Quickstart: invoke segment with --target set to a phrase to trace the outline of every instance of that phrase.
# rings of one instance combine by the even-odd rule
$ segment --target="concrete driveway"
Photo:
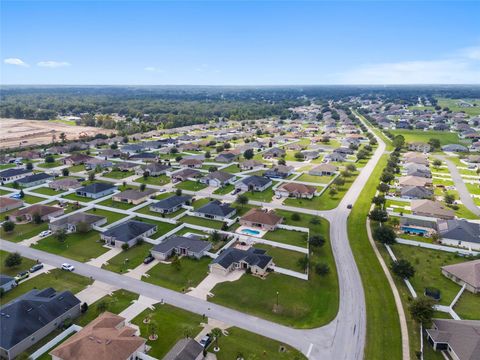
[[[213,295],[209,292],[215,287],[216,284],[224,282],[232,282],[237,280],[241,278],[241,276],[246,272],[238,270],[229,273],[226,276],[218,274],[210,273],[203,281],[190,291],[185,294],[204,300],[207,300],[207,297]]]
[[[90,305],[103,297],[107,295],[111,295],[115,291],[119,289],[118,287],[99,281],[94,281],[93,283],[83,290],[76,294],[76,297],[79,298],[82,303],[85,302]]]

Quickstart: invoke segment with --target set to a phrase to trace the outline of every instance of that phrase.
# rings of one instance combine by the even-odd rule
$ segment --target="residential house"
[[[140,164],[129,162],[124,161],[120,162],[114,162],[113,164],[113,168],[114,170],[118,170],[123,172],[134,171],[140,168],[141,166]]]
[[[290,166],[282,165],[278,165],[264,172],[264,176],[268,178],[282,178],[282,179],[286,178],[291,175],[294,171],[294,167]]]
[[[453,219],[451,220],[439,220],[437,224],[437,229],[440,236],[440,241],[442,244],[462,247],[475,250],[480,250],[480,224],[477,223],[459,219]]]
[[[331,176],[335,174],[338,170],[338,167],[334,165],[326,163],[317,166],[309,170],[308,174],[314,176]]]
[[[120,224],[110,228],[102,233],[101,234],[101,238],[108,245],[116,247],[122,247],[125,243],[130,247],[135,245],[139,239],[142,239],[149,236],[153,234],[157,231],[157,225],[152,224],[144,222],[133,220],[129,220]]]
[[[121,157],[123,153],[118,149],[107,149],[100,151],[99,155],[105,158],[105,159],[110,158],[117,158]]]
[[[241,169],[245,171],[246,170],[260,169],[266,166],[266,165],[256,160],[250,159],[252,160],[247,160],[239,163],[240,170]]]
[[[315,150],[306,150],[301,152],[302,156],[303,155],[305,161],[313,160],[319,157],[320,153],[319,151]]]
[[[402,198],[411,199],[428,199],[432,198],[433,194],[433,193],[432,189],[421,186],[403,186],[400,190],[400,195]]]
[[[480,293],[480,259],[468,261],[442,267],[442,274],[448,278],[461,286],[465,285],[465,289],[475,294]]]
[[[142,175],[145,173],[149,176],[158,176],[166,174],[166,173],[170,168],[170,166],[157,163],[150,163],[146,165],[142,165],[140,168],[136,169],[136,174],[138,175]]]
[[[441,147],[442,151],[451,152],[467,152],[469,151],[467,147],[462,145],[456,144],[448,144]]]
[[[184,338],[179,340],[163,358],[162,360],[200,360],[204,359],[203,353],[204,349],[198,342],[191,338]]]
[[[51,288],[47,288],[42,290],[36,289],[30,291],[20,296],[6,304],[0,307],[0,348],[0,358],[9,360],[13,360],[17,356],[47,336],[54,331],[61,328],[65,322],[75,319],[80,313],[80,300],[69,291],[58,292]]]
[[[220,171],[216,171],[211,173],[210,173],[201,179],[200,182],[207,184],[207,185],[217,187],[229,185],[234,183],[236,178],[234,175],[226,172]]]
[[[182,159],[178,162],[181,167],[194,168],[201,168],[203,164],[203,161],[199,159],[195,158],[184,158],[186,159]]]
[[[117,190],[116,186],[110,183],[95,182],[91,184],[87,185],[76,190],[76,195],[79,196],[95,199],[103,197],[109,195],[113,193]]]
[[[172,196],[161,200],[155,203],[150,206],[150,210],[156,212],[164,214],[174,213],[176,211],[180,209],[185,205],[189,205],[193,197],[189,196],[184,196],[172,195]]]
[[[219,256],[212,261],[209,266],[210,273],[214,274],[225,275],[235,270],[250,270],[252,274],[260,276],[265,276],[269,270],[274,269],[273,258],[270,256],[266,255],[266,250],[252,247],[246,250],[230,247],[222,252]]]
[[[76,189],[82,186],[80,182],[75,179],[60,179],[49,182],[48,187],[57,191],[61,191],[59,190],[67,191],[71,189]]]
[[[255,208],[253,208],[240,218],[239,223],[244,226],[249,227],[259,228],[266,231],[272,231],[276,229],[283,221],[283,217],[279,216],[273,210],[269,210],[271,211]]]
[[[16,281],[15,278],[12,277],[7,275],[1,274],[0,275],[0,289],[1,289],[3,293],[5,293],[11,290],[18,285]]]
[[[46,183],[46,182],[55,179],[52,175],[44,173],[39,173],[27,176],[26,176],[18,180],[16,180],[16,182],[20,187],[24,187],[25,188],[40,185]]]
[[[450,219],[454,219],[455,215],[454,211],[446,207],[439,202],[426,199],[420,200],[411,200],[411,210],[414,215],[450,220]]]
[[[125,318],[109,312],[104,312],[78,332],[64,341],[49,353],[53,360],[126,360],[145,358],[141,356],[146,352],[146,339],[140,337],[136,335],[138,329],[126,325]]]
[[[427,178],[431,178],[432,176],[430,169],[426,166],[422,164],[410,163],[408,163],[404,165],[405,173],[409,176],[422,177]]]
[[[130,204],[137,205],[147,200],[151,196],[152,196],[158,192],[154,189],[146,189],[142,191],[135,189],[131,189],[118,193],[117,193],[112,196],[112,200],[115,201],[126,203]]]
[[[203,175],[200,171],[190,168],[185,168],[171,174],[171,176],[172,180],[177,181],[194,180],[203,176]]]
[[[152,256],[161,261],[168,259],[171,255],[185,256],[198,259],[204,256],[212,248],[212,242],[203,240],[196,236],[190,237],[173,235],[155,246],[151,251]]]
[[[64,209],[59,207],[43,205],[41,204],[35,204],[28,207],[23,208],[12,213],[9,216],[10,221],[17,222],[31,222],[37,214],[39,215],[42,221],[48,221],[52,218],[60,216],[64,214]]]
[[[278,148],[270,148],[263,153],[263,158],[268,159],[278,158],[282,157],[286,155],[286,151],[284,149]]]
[[[63,229],[70,233],[77,232],[77,228],[79,224],[83,224],[85,226],[85,230],[91,230],[95,226],[101,226],[107,223],[107,218],[103,216],[96,215],[83,212],[76,213],[70,214],[55,220],[52,220],[49,224],[49,229],[53,232]]]
[[[427,339],[428,343],[437,351],[444,351],[448,353],[448,358],[456,360],[478,360],[480,357],[480,320],[463,320],[441,319],[433,319],[431,329],[426,329]]]
[[[303,198],[312,199],[316,192],[316,187],[308,185],[297,183],[289,182],[291,183],[284,183],[279,186],[275,189],[275,196],[286,197]]]
[[[4,182],[8,182],[17,181],[22,178],[33,174],[33,171],[25,168],[12,168],[1,171],[0,172],[0,181]]]
[[[94,157],[88,155],[82,154],[71,154],[73,155],[67,157],[62,160],[64,165],[79,165],[84,164],[89,161],[95,158],[92,158]]]
[[[346,161],[346,157],[344,154],[337,152],[331,152],[333,153],[327,154],[324,158],[324,160],[334,162],[342,162]]]
[[[408,149],[412,151],[416,151],[424,153],[430,152],[431,148],[431,145],[427,143],[421,142],[414,142],[408,144]]]
[[[0,213],[6,212],[15,209],[22,207],[24,204],[23,200],[19,199],[14,199],[7,197],[0,197]]]
[[[432,179],[424,177],[414,176],[403,176],[399,178],[398,179],[398,183],[400,187],[407,186],[418,186],[423,187],[432,185]]]
[[[255,175],[254,175],[244,178],[235,183],[235,188],[244,191],[256,191],[260,192],[265,190],[272,185],[272,180],[266,177]]]
[[[225,163],[229,163],[234,161],[236,160],[238,155],[237,155],[232,152],[222,152],[215,157],[215,162]]]
[[[93,170],[99,168],[99,169],[103,169],[112,168],[113,166],[113,162],[108,160],[101,159],[95,158],[93,158],[85,162],[85,169],[88,170]]]
[[[231,207],[229,204],[220,202],[219,200],[214,200],[199,208],[192,212],[193,216],[201,217],[214,220],[223,221],[227,220],[232,217],[236,213],[236,209]]]
[[[129,157],[130,160],[138,161],[151,162],[157,162],[158,160],[158,155],[154,153],[148,152],[142,152],[140,153],[134,154]]]

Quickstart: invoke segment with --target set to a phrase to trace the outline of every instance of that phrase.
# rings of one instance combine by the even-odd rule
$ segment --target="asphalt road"
[[[177,292],[89,265],[4,240],[0,240],[1,249],[9,252],[18,251],[24,256],[58,267],[64,262],[72,263],[76,268],[76,273],[152,298],[158,301],[162,301],[198,314],[203,314],[227,323],[290,345],[302,351],[309,359],[322,360],[328,359],[343,360],[363,359],[366,332],[366,311],[364,293],[361,280],[349,243],[347,229],[347,221],[350,210],[346,208],[348,204],[354,204],[385,149],[385,145],[381,139],[377,138],[379,145],[371,159],[362,170],[336,209],[329,211],[307,211],[324,216],[330,221],[330,236],[339,279],[340,297],[339,311],[335,319],[325,326],[315,329],[306,330],[294,329]]]

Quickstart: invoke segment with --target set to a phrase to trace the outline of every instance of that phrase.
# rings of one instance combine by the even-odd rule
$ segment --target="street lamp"
[[[277,291],[276,294],[276,307],[278,311],[279,296],[279,291]]]

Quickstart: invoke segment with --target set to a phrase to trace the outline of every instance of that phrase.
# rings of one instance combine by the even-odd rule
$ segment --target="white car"
[[[72,272],[76,269],[75,268],[73,265],[67,263],[63,263],[61,266],[61,269],[64,270]]]
[[[38,235],[43,238],[44,237],[48,236],[53,232],[50,230],[47,230],[43,231]]]

